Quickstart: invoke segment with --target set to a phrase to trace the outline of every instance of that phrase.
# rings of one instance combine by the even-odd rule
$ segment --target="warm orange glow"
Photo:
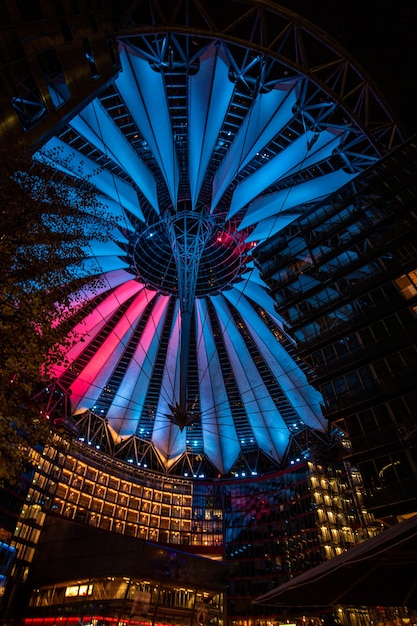
[[[47,617],[25,618],[23,622],[25,626],[37,626],[54,624],[57,626],[63,626],[69,624],[80,624],[80,618],[77,616],[70,616],[66,617],[58,616],[56,617]],[[114,617],[106,617],[94,615],[95,616],[86,616],[82,621],[83,624],[96,624],[97,622],[101,622],[105,624],[114,624],[120,622],[134,626],[151,626],[151,622],[146,620],[127,619],[125,618],[121,619]],[[176,626],[169,622],[155,622],[155,626]]]

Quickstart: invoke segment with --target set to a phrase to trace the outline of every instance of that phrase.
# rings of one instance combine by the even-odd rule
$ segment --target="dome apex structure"
[[[328,436],[328,426],[321,413],[319,393],[307,382],[307,367],[296,358],[293,344],[251,256],[252,249],[289,224],[311,206],[348,183],[400,140],[395,122],[368,78],[334,42],[293,14],[269,1],[222,2],[222,10],[196,1],[131,3],[118,32],[121,70],[114,82],[41,147],[40,153],[56,167],[94,186],[99,201],[120,223],[115,243],[92,242],[85,265],[85,281],[100,276],[99,288],[85,289],[74,313],[73,331],[79,338],[55,373],[59,385],[69,396],[81,439],[127,462],[174,474],[225,476],[265,472],[284,467],[293,457],[307,455],[309,446]]]

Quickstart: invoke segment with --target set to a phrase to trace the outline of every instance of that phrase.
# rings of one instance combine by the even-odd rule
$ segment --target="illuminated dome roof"
[[[389,147],[395,124],[364,74],[352,64],[346,52],[302,20],[268,1],[222,2],[222,12],[195,2],[138,2],[119,30],[121,70],[113,85],[83,109],[41,149],[55,166],[93,185],[104,208],[120,221],[115,241],[92,241],[83,268],[85,277],[100,277],[97,285],[74,294],[74,328],[79,338],[56,373],[60,386],[69,392],[73,414],[85,442],[129,462],[176,474],[229,476],[269,471],[307,453],[314,438],[326,437],[327,426],[320,409],[321,396],[307,381],[306,366],[301,364],[251,256],[252,248],[269,238],[315,203],[351,181]]]

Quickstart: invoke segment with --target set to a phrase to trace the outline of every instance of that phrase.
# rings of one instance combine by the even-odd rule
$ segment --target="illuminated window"
[[[415,297],[417,294],[417,271],[413,271],[400,277],[395,281],[401,293],[405,299],[409,299]]]
[[[82,584],[80,585],[74,585],[66,587],[65,592],[65,597],[74,597],[91,595],[93,591],[93,584]]]

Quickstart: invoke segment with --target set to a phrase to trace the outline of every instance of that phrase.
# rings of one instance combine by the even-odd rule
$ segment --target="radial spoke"
[[[231,476],[241,462],[256,471],[256,458],[266,458],[269,468],[282,468],[300,432],[308,439],[328,436],[317,391],[307,383],[308,367],[294,357],[294,348],[252,255],[253,249],[287,227],[296,263],[298,242],[292,223],[333,192],[353,183],[357,175],[384,154],[397,139],[397,127],[374,88],[345,52],[310,25],[274,3],[261,0],[225,0],[228,10],[220,17],[209,1],[164,3],[152,0],[132,4],[119,37],[121,71],[112,83],[44,144],[37,156],[71,178],[71,185],[89,188],[109,225],[109,239],[93,236],[89,245],[79,246],[82,256],[63,321],[71,328],[63,361],[53,370],[60,386],[69,394],[73,414],[87,413],[78,423],[90,432],[96,417],[99,436],[113,437],[119,459],[130,454],[160,471],[175,472],[180,467],[205,467],[213,475]],[[314,277],[301,274],[297,289],[314,288]]]

